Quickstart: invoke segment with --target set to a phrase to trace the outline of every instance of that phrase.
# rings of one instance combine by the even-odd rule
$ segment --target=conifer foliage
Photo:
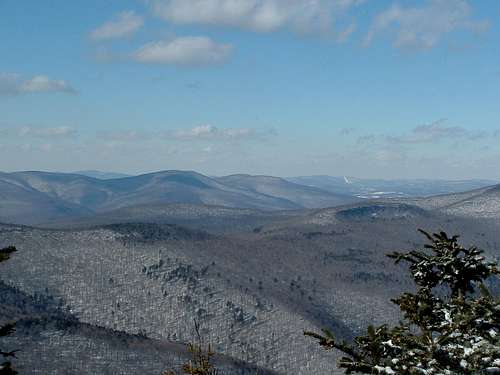
[[[194,323],[198,341],[198,344],[188,343],[188,351],[192,354],[192,359],[181,367],[184,374],[193,375],[220,375],[219,370],[212,364],[215,353],[212,349],[210,344],[205,347],[200,333],[198,322],[195,319]],[[169,370],[162,375],[177,375],[175,371]]]
[[[387,325],[376,327],[368,326],[367,334],[356,338],[353,345],[337,341],[329,330],[323,330],[322,334],[311,332],[304,332],[305,336],[310,336],[318,340],[320,345],[326,349],[337,349],[344,353],[338,364],[347,373],[414,375],[415,374],[438,375],[473,374],[500,374],[500,299],[489,292],[484,282],[491,278],[497,278],[500,273],[496,263],[486,261],[481,250],[475,247],[465,248],[460,245],[457,236],[450,237],[444,232],[432,234],[419,230],[431,242],[423,249],[405,253],[395,252],[387,255],[396,261],[409,263],[409,270],[416,285],[416,293],[404,293],[398,298],[392,300],[401,310],[404,320],[392,328]]]
[[[19,373],[13,369],[11,362],[7,359],[14,358],[16,351],[5,351],[2,349],[0,349],[0,354],[4,359],[3,363],[0,364],[0,375],[14,375]],[[5,248],[0,249],[0,262],[7,261],[10,257],[10,255],[16,251],[15,247],[10,246]],[[0,337],[7,336],[14,332],[14,323],[8,323],[0,327]]]

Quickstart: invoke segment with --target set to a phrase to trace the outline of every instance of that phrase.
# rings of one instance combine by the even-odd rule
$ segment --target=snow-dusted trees
[[[4,359],[3,363],[0,364],[0,375],[14,375],[18,373],[12,367],[11,362],[7,359],[15,356],[15,351],[5,351],[0,348],[0,354]],[[0,249],[0,263],[9,259],[11,254],[16,251],[16,248],[11,246],[12,247],[8,247]],[[14,330],[14,323],[8,323],[0,327],[0,337],[7,336],[11,334]]]
[[[458,236],[449,237],[443,232],[431,235],[421,230],[430,242],[424,249],[405,253],[395,252],[387,256],[395,259],[396,263],[403,261],[409,263],[409,270],[416,285],[416,293],[406,293],[391,301],[399,306],[405,319],[393,328],[386,325],[368,328],[367,334],[356,338],[353,345],[343,342],[338,342],[330,332],[324,329],[323,334],[305,331],[305,335],[318,339],[320,345],[326,349],[338,349],[346,355],[337,363],[346,373],[389,374],[411,375],[415,374],[438,375],[471,374],[500,374],[500,298],[492,296],[485,285],[486,280],[498,281],[499,270],[496,263],[486,261],[481,251],[475,247],[465,248],[458,243]]]

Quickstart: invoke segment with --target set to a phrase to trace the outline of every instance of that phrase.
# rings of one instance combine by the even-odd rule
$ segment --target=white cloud
[[[98,138],[102,140],[114,142],[136,142],[160,140],[169,141],[219,141],[242,140],[254,140],[265,139],[275,135],[275,132],[268,130],[260,130],[253,128],[220,128],[210,125],[201,125],[192,128],[151,132],[140,130],[129,130],[109,132],[99,134]]]
[[[227,59],[232,49],[231,44],[220,44],[207,37],[201,36],[188,36],[186,37],[179,37],[171,40],[148,43],[132,54],[133,59],[139,62],[146,63],[184,65],[208,65],[221,63]]]
[[[18,74],[0,74],[0,95],[18,95],[31,93],[50,92],[58,92],[70,94],[76,94],[77,92],[70,84],[63,80],[55,80],[43,75],[38,75],[26,80],[22,80]]]
[[[144,19],[133,11],[123,11],[115,16],[114,18],[90,32],[90,37],[95,40],[102,40],[126,37],[127,36],[131,35],[140,29],[144,23]]]
[[[76,129],[66,126],[53,127],[45,128],[39,128],[28,126],[18,128],[15,132],[17,136],[24,137],[28,137],[51,138],[66,138],[75,136],[77,133]]]
[[[25,126],[21,127],[7,127],[0,130],[0,139],[10,139],[9,142],[13,139],[27,141],[29,145],[31,145],[30,140],[36,139],[53,141],[67,139],[76,137],[78,133],[76,129],[68,126],[50,127],[44,127]]]
[[[355,23],[352,23],[349,25],[344,29],[338,33],[337,38],[336,38],[339,43],[343,43],[347,41],[351,35],[355,32],[357,27]]]
[[[202,125],[186,130],[180,130],[175,132],[174,135],[177,138],[185,139],[198,138],[204,138],[211,137],[218,133],[218,129],[211,125]]]
[[[236,140],[258,138],[270,133],[265,134],[253,128],[220,128],[210,125],[202,125],[186,130],[178,130],[166,136],[174,139],[185,140]]]
[[[424,5],[417,7],[405,7],[395,4],[377,15],[370,30],[365,39],[365,43],[368,44],[379,34],[396,25],[394,46],[398,47],[424,49],[428,49],[433,47],[437,44],[448,34],[457,30],[466,30],[477,32],[486,30],[489,26],[488,21],[477,21],[472,18],[472,10],[466,0],[427,0]]]
[[[423,143],[429,143],[438,142],[444,140],[454,140],[458,139],[477,140],[485,137],[486,133],[480,131],[476,132],[473,132],[458,126],[446,126],[445,123],[446,120],[442,119],[429,124],[420,125],[415,127],[410,134],[401,136],[388,136],[387,138],[388,142],[414,144]]]
[[[358,137],[357,144],[370,145],[376,145],[385,147],[389,144],[398,145],[413,145],[437,143],[445,141],[476,141],[483,140],[489,137],[494,137],[495,132],[488,132],[484,130],[478,130],[474,131],[458,126],[446,126],[446,119],[441,119],[431,123],[415,126],[409,133],[396,135],[390,134],[369,134]]]
[[[364,1],[362,0],[189,0],[151,0],[154,12],[160,17],[171,23],[182,24],[200,24],[218,26],[236,27],[258,32],[271,32],[283,28],[289,28],[301,33],[320,33],[331,31],[336,17],[350,8]]]
[[[152,135],[146,132],[137,130],[126,130],[122,131],[107,132],[99,134],[99,138],[107,141],[116,142],[135,142],[147,140],[152,139]]]
[[[19,86],[21,93],[50,92],[55,92],[76,93],[76,91],[66,82],[62,80],[53,80],[46,76],[38,75],[29,80],[25,81]]]

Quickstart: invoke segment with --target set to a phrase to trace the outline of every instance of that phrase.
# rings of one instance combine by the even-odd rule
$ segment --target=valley
[[[65,218],[55,215],[41,225],[5,224],[0,225],[0,246],[15,245],[19,250],[9,261],[0,265],[2,285],[2,321],[14,318],[23,322],[15,335],[1,339],[6,346],[23,348],[15,363],[18,369],[28,369],[38,357],[40,373],[77,374],[76,368],[100,369],[101,374],[130,373],[158,374],[170,367],[179,367],[187,357],[185,343],[195,341],[194,320],[200,324],[202,336],[221,356],[218,360],[228,374],[282,374],[305,373],[315,375],[330,373],[340,353],[323,351],[301,332],[326,327],[348,341],[371,325],[397,321],[400,317],[389,299],[413,286],[401,266],[397,266],[384,255],[392,250],[412,250],[425,241],[416,228],[461,234],[463,243],[482,247],[493,260],[500,257],[498,187],[423,198],[399,198],[355,201],[351,198],[336,205],[313,208],[312,199],[325,199],[327,193],[274,180],[236,176],[218,181],[167,173],[124,182],[122,187],[115,180],[109,185],[84,178],[71,176],[58,183],[44,175],[10,177],[10,183],[20,188],[44,190],[50,197],[93,211]],[[169,185],[188,184],[194,191],[226,197],[245,190],[249,208],[183,202],[184,194],[175,202],[145,203],[143,198],[133,199],[141,189],[150,189],[151,180],[168,181]],[[262,202],[272,202],[278,210],[260,209]],[[83,349],[87,353],[84,362],[74,362]],[[159,188],[157,197],[167,196]],[[109,210],[99,208],[102,202]]]

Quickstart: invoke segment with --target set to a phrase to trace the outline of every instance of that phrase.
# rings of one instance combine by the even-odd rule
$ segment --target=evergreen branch
[[[14,323],[10,323],[0,327],[0,337],[6,336],[12,334],[15,330],[15,325]]]
[[[12,350],[14,351],[6,352],[0,351],[0,355],[4,357],[4,358],[11,357],[16,358],[16,354],[14,354],[20,350]]]
[[[329,331],[323,330],[324,335],[304,331],[305,335],[315,338],[324,349],[338,349],[350,357],[342,357],[338,366],[348,373],[413,375],[419,373],[479,374],[492,367],[497,372],[498,366],[495,359],[500,357],[500,301],[494,298],[483,282],[491,277],[497,277],[500,272],[497,263],[485,261],[485,257],[480,255],[484,252],[476,247],[464,248],[458,242],[459,235],[449,236],[444,232],[430,234],[422,230],[418,230],[431,242],[425,246],[423,251],[414,250],[406,253],[392,252],[387,256],[396,259],[395,263],[405,261],[409,263],[409,270],[416,284],[416,292],[403,294],[392,301],[398,305],[404,317],[404,321],[390,330],[384,325],[377,328],[369,326],[365,335],[356,337],[354,346],[337,342]],[[448,288],[450,293],[442,293],[441,286]]]
[[[434,239],[431,234],[424,230],[419,228],[418,230],[417,228],[417,231],[424,235],[429,241],[433,242],[434,240]]]
[[[17,250],[14,246],[10,246],[5,248],[0,249],[0,263],[9,259],[11,254],[17,251]]]
[[[332,334],[328,330],[324,329],[322,330],[325,334],[324,336],[311,331],[305,331],[302,333],[306,336],[313,337],[319,341],[319,345],[327,349],[336,349],[350,356],[356,360],[361,360],[362,358],[352,347],[348,345],[344,342],[340,343],[337,343]]]

